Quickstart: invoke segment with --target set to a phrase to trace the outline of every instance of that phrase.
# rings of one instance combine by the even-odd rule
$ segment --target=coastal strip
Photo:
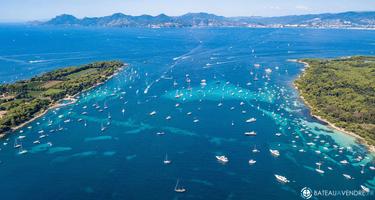
[[[299,92],[301,100],[303,101],[305,105],[309,108],[310,112],[310,115],[316,119],[324,123],[330,127],[343,133],[351,136],[355,138],[359,143],[364,145],[369,151],[371,153],[375,153],[375,146],[368,140],[353,131],[348,130],[338,125],[334,122],[326,117],[317,113],[324,113],[323,111],[312,105],[303,89],[299,86],[298,81],[300,81],[306,76],[307,72],[307,70],[311,67],[309,63],[306,59],[302,59],[298,60],[289,60],[287,61],[300,63],[304,65],[304,67],[303,71],[293,83],[294,88]],[[349,59],[347,58],[340,58],[343,59]]]
[[[107,61],[105,62],[96,62],[76,67],[68,67],[55,70],[27,80],[18,81],[12,84],[6,84],[0,85],[0,109],[2,113],[0,117],[0,138],[4,137],[18,129],[41,117],[46,114],[49,110],[75,103],[77,100],[77,96],[84,92],[92,89],[104,83],[112,78],[128,65],[118,61]],[[61,103],[64,101],[70,101],[67,103]]]

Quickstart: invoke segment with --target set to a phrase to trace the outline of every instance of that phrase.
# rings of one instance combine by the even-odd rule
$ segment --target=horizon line
[[[78,19],[91,18],[97,18],[111,16],[115,14],[120,14],[137,17],[138,16],[150,16],[155,17],[161,15],[165,15],[169,17],[177,17],[182,16],[188,14],[197,14],[201,13],[210,14],[221,17],[230,18],[234,18],[249,17],[249,18],[253,17],[268,18],[278,17],[297,16],[311,15],[328,14],[336,14],[354,12],[354,13],[375,12],[375,10],[365,10],[359,11],[347,10],[349,11],[335,12],[328,12],[316,13],[296,14],[285,15],[265,16],[258,15],[240,16],[228,16],[212,13],[201,11],[203,12],[189,12],[179,15],[170,15],[163,13],[163,12],[156,15],[148,14],[132,15],[126,14],[122,12],[115,12],[111,14],[99,16],[90,16],[78,17],[74,14],[64,13],[56,15],[53,17],[46,19],[40,19],[20,20],[1,20],[0,18],[0,23],[7,24],[5,23],[11,24],[11,23],[15,24],[20,23],[25,23],[37,21],[45,21],[50,20],[56,17],[64,15],[69,15],[73,16]]]

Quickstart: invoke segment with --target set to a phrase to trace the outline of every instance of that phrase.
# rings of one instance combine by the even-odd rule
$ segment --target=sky
[[[36,20],[46,20],[61,14],[71,14],[81,18],[87,16],[89,17],[110,15],[114,13],[121,12],[125,14],[136,15],[146,14],[155,15],[162,13],[173,16],[181,15],[190,12],[206,12],[226,16],[274,16],[293,15],[330,12],[333,13],[348,11],[375,11],[375,0],[0,0],[0,22],[16,22]]]

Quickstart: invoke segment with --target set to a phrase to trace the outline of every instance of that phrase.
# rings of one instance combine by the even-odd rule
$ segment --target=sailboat
[[[364,174],[364,169],[365,165],[361,164],[360,167],[361,165],[361,169],[360,173],[363,174]]]
[[[63,130],[63,126],[62,128],[60,124],[59,123],[58,130],[58,131],[62,131]]]
[[[18,141],[16,137],[14,144],[14,148],[20,148],[22,145],[18,143]]]
[[[40,134],[39,138],[41,139],[46,137],[48,135],[45,135],[43,130],[42,130],[37,133],[41,133]]]
[[[254,149],[252,151],[253,153],[257,153],[260,152],[256,147],[256,145],[254,145]]]
[[[106,127],[102,125],[104,124],[102,122],[101,124],[101,130],[102,132],[105,131]]]
[[[178,178],[175,186],[174,191],[178,193],[182,193],[186,192],[186,189],[182,187],[179,187],[179,180]]]
[[[171,160],[168,160],[168,156],[166,153],[165,158],[163,162],[165,164],[170,164],[171,162]]]
[[[320,169],[321,165],[321,163],[317,163],[318,167],[319,168],[315,169],[319,174],[324,174],[325,172],[324,171]]]
[[[19,150],[18,154],[23,155],[21,154],[25,154],[29,151],[23,149],[22,144],[19,149]]]

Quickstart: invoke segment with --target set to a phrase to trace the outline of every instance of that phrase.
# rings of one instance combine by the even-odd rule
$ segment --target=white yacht
[[[204,79],[202,79],[200,85],[203,87],[207,85],[206,80]]]
[[[370,191],[371,190],[367,187],[363,185],[360,185],[361,188],[364,192],[369,193]]]
[[[216,156],[216,159],[221,162],[226,163],[230,160],[225,156],[223,155],[221,156]]]
[[[252,131],[250,132],[245,132],[244,135],[247,136],[256,136],[256,132]]]
[[[156,111],[153,111],[148,114],[151,116],[152,116],[156,114]]]
[[[345,165],[349,163],[347,160],[344,160],[340,161],[340,163]]]
[[[277,180],[278,181],[282,183],[286,183],[290,182],[286,177],[279,175],[275,174],[275,176]]]
[[[33,140],[33,144],[40,144],[40,141],[39,140],[35,140],[34,142]]]
[[[273,155],[275,157],[281,156],[280,155],[280,154],[278,150],[273,150],[271,149],[269,150],[272,156]]]
[[[256,118],[250,118],[245,121],[248,123],[255,122],[256,120]]]
[[[17,139],[23,139],[27,137],[23,135],[21,135],[17,137],[19,138]]]
[[[351,176],[347,174],[343,174],[343,176],[347,179],[352,179],[352,177]]]
[[[251,165],[252,165],[256,163],[256,160],[251,159],[247,162]]]
[[[42,134],[38,137],[41,139],[47,137],[47,135],[43,134]]]

